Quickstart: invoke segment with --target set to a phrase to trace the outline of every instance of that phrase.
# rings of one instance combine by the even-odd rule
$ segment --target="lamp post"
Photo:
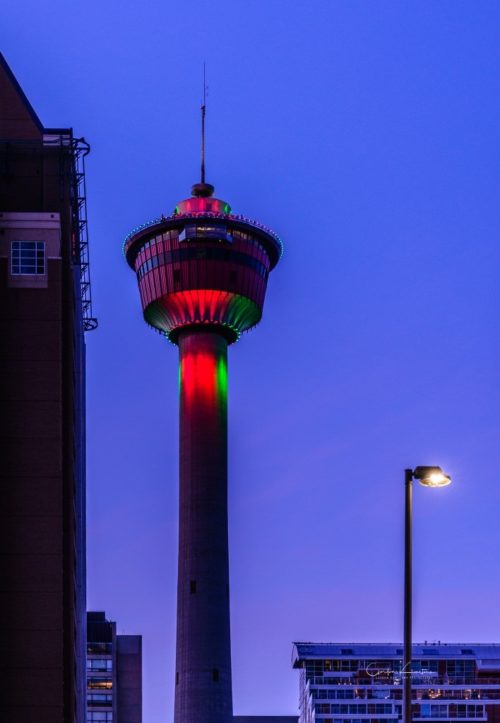
[[[412,723],[411,709],[412,701],[412,673],[411,669],[412,663],[412,495],[413,479],[418,479],[421,484],[426,487],[442,487],[451,483],[451,477],[443,473],[442,469],[437,466],[419,466],[414,469],[405,469],[405,544],[404,567],[404,637],[403,660],[403,718],[402,723]]]

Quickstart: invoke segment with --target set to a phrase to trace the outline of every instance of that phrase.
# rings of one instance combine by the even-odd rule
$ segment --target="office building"
[[[2,349],[0,356],[0,478],[0,638],[2,649],[0,660],[0,720],[21,723],[83,723],[85,716],[85,358],[84,331],[97,326],[91,310],[85,201],[84,158],[90,148],[68,128],[44,128],[4,59],[0,54],[0,334]]]
[[[87,723],[142,723],[142,637],[138,635],[117,635],[115,622],[108,621],[104,612],[88,612],[87,617]]]
[[[205,182],[203,160],[201,182],[193,186],[191,197],[179,203],[172,214],[154,219],[133,230],[126,239],[124,249],[127,260],[137,277],[145,321],[179,347],[180,361],[180,501],[175,698],[175,723],[191,723],[200,719],[205,723],[233,723],[231,672],[227,495],[227,349],[241,334],[256,325],[261,318],[268,277],[281,255],[281,242],[273,232],[257,222],[233,213],[226,202],[213,197],[214,188]]]
[[[397,723],[402,717],[402,646],[398,644],[328,643],[294,643],[292,656],[293,666],[300,670],[299,723]],[[479,720],[494,723],[500,722],[500,644],[442,643],[426,643],[412,645],[412,720],[425,723],[454,723],[458,720],[463,721]]]

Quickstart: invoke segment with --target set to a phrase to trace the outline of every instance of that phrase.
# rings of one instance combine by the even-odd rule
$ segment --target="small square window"
[[[45,243],[36,241],[24,242],[14,241],[11,247],[11,275],[41,275],[45,274]]]

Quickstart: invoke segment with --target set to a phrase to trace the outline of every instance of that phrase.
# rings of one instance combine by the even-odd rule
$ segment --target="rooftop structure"
[[[403,649],[401,644],[357,643],[294,643],[292,661],[294,668],[300,669],[299,723],[395,723],[402,717],[402,671]],[[412,645],[412,720],[428,723],[462,720],[500,721],[500,644],[442,643],[425,643]]]

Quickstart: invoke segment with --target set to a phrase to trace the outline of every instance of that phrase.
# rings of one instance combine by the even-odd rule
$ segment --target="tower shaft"
[[[228,519],[227,508],[227,339],[218,332],[186,329],[179,334],[180,364],[180,497],[175,711],[175,723],[232,723],[232,700],[229,599]]]

